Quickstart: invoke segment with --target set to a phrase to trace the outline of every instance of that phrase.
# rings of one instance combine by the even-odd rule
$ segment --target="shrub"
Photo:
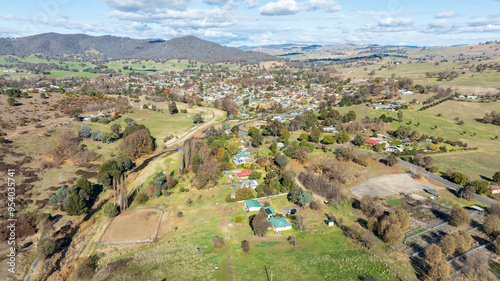
[[[219,249],[225,248],[223,247],[225,246],[223,238],[218,236],[215,236],[212,240],[212,242],[214,246],[214,248]]]
[[[115,204],[114,204],[110,202],[104,206],[103,211],[105,215],[111,218],[116,217],[114,216],[118,215],[118,210]]]
[[[437,173],[439,170],[440,169],[436,166],[431,166],[429,169],[430,172],[433,173]]]
[[[40,240],[38,243],[38,254],[43,258],[44,258],[48,257],[54,253],[55,253],[56,248],[56,244],[54,240],[49,238],[47,238]]]
[[[244,219],[242,216],[237,215],[234,220],[235,223],[243,223]]]
[[[244,253],[248,253],[250,249],[250,242],[246,240],[242,241],[242,248]]]
[[[145,203],[148,199],[147,195],[143,192],[138,192],[135,197],[134,200],[135,200],[137,204],[141,204]]]
[[[177,215],[178,219],[179,218],[183,217],[183,212],[179,211],[178,211],[176,215]]]

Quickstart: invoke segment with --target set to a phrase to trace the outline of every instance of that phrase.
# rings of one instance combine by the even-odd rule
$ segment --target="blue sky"
[[[299,43],[329,45],[333,44],[354,43],[431,46],[442,45],[469,44],[495,40],[500,40],[500,0],[432,0],[411,1],[407,0],[364,1],[304,0],[152,0],[147,1],[135,0],[40,0],[32,1],[24,0],[12,1],[0,0],[0,37],[18,37],[48,32],[69,33],[83,33],[91,35],[112,35],[136,38],[159,38],[168,39],[181,36],[190,35],[229,46],[255,46],[268,44]]]

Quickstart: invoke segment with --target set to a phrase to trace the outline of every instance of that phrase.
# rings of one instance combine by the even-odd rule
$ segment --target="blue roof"
[[[255,200],[245,200],[245,203],[248,208],[258,207],[260,208],[261,206],[259,202]]]
[[[272,217],[268,220],[275,228],[280,228],[284,227],[291,226],[293,225],[284,218],[282,217],[278,218]]]

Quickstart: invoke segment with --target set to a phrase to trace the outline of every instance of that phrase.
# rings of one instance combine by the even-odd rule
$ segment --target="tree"
[[[354,145],[359,146],[363,145],[365,140],[365,138],[361,135],[356,135],[353,140],[354,141],[352,141]]]
[[[274,154],[278,151],[277,142],[275,141],[274,140],[271,144],[270,149],[273,154]]]
[[[397,164],[398,162],[398,158],[395,154],[391,153],[386,159],[386,165],[389,166],[393,166]]]
[[[240,140],[236,138],[231,138],[226,144],[226,149],[232,156],[236,155],[239,150],[240,150],[241,144]]]
[[[261,176],[261,173],[257,172],[258,171],[253,171],[249,176],[249,180],[260,180]]]
[[[79,136],[83,138],[89,138],[91,136],[92,128],[88,126],[82,126],[79,130]]]
[[[397,115],[399,123],[401,123],[403,120],[403,111],[401,110],[400,109],[397,113]]]
[[[483,226],[484,231],[489,235],[493,237],[499,236],[500,234],[500,217],[496,215],[492,215],[490,214],[486,219],[486,220]]]
[[[202,123],[204,122],[203,118],[201,114],[202,113],[198,113],[193,116],[193,121],[195,124]]]
[[[386,216],[381,220],[380,225],[378,229],[378,233],[382,238],[384,242],[391,244],[399,243],[404,238],[404,234],[401,228],[398,217],[395,213],[392,213]]]
[[[402,209],[399,209],[395,212],[397,216],[401,226],[402,231],[403,230],[407,229],[410,225],[410,217],[409,215],[406,211]]]
[[[8,105],[11,106],[15,105],[16,104],[16,100],[12,97],[9,97],[7,100]]]
[[[471,235],[467,232],[463,230],[458,231],[460,232],[455,232],[453,235],[455,236],[456,246],[456,254],[460,254],[464,253],[470,249],[472,244],[474,240]]]
[[[342,130],[341,134],[340,132],[340,137],[338,138],[338,142],[342,144],[348,142],[350,139],[350,137],[347,131],[346,130]]]
[[[454,172],[450,174],[450,178],[455,184],[464,185],[466,184],[468,180],[467,176],[462,173],[458,172]]]
[[[192,171],[196,174],[198,171],[198,169],[203,162],[202,156],[201,156],[199,152],[197,152],[192,156],[191,161],[191,167]]]
[[[445,260],[440,260],[439,262],[431,266],[431,270],[430,270],[428,275],[431,280],[440,281],[446,281],[450,279],[451,266],[449,262]]]
[[[68,202],[64,207],[64,208],[68,215],[72,216],[75,215],[80,215],[86,213],[88,209],[87,209],[85,201],[81,196],[74,191],[73,191],[69,197],[69,201]]]
[[[493,203],[488,209],[488,212],[491,214],[495,215],[500,216],[500,204],[499,202],[495,202],[497,203]]]
[[[483,194],[488,192],[489,191],[488,187],[490,183],[488,181],[474,180],[470,182],[469,185],[473,187],[475,192],[476,192],[479,194]]]
[[[335,141],[333,137],[334,136],[328,135],[327,135],[323,138],[322,142],[325,144],[333,144]]]
[[[470,223],[471,218],[469,212],[465,209],[464,208],[457,205],[455,205],[451,212],[451,224],[458,227],[459,226]]]
[[[40,98],[42,99],[46,99],[46,97],[45,93],[40,93]]]
[[[118,151],[123,155],[131,159],[136,159],[142,156],[154,152],[154,143],[150,133],[148,129],[144,129],[135,132],[128,136],[123,139],[122,142],[118,148]]]
[[[244,200],[248,200],[254,198],[254,192],[252,188],[250,187],[241,187],[236,193],[236,200],[239,201]]]
[[[496,238],[494,243],[495,247],[495,253],[500,254],[500,236],[496,236],[498,237]]]
[[[455,252],[456,250],[456,243],[455,236],[453,235],[449,235],[449,234],[445,236],[444,236],[442,240],[440,245],[443,253],[444,254],[447,256]]]
[[[42,258],[46,258],[55,253],[56,248],[56,244],[54,240],[49,238],[47,238],[40,240],[38,243],[37,249],[39,254]]]
[[[261,207],[258,214],[254,216],[251,222],[252,228],[254,232],[254,234],[260,237],[262,237],[267,233],[268,229],[270,226],[270,222],[267,221],[268,217],[268,216],[264,209],[262,208]]]
[[[293,190],[290,197],[293,201],[295,203],[301,206],[302,207],[304,207],[311,203],[313,201],[313,197],[311,192],[309,190],[305,190],[300,188]]]
[[[86,179],[85,178],[81,178],[76,181],[76,186],[80,189],[85,191],[88,195],[92,196],[94,192],[92,184]]]
[[[467,186],[461,189],[460,189],[459,193],[461,197],[467,199],[467,200],[471,200],[474,196],[475,192],[476,191],[474,187],[470,185],[467,185]]]
[[[175,102],[171,102],[168,106],[168,109],[170,114],[174,114],[178,113],[178,110]]]
[[[238,135],[239,131],[239,127],[238,125],[234,125],[231,129],[231,132],[236,135]]]
[[[285,129],[282,129],[280,133],[281,138],[284,140],[288,140],[290,138],[290,134],[289,130]]]
[[[438,264],[438,263],[442,258],[443,256],[441,248],[436,244],[432,243],[425,251],[425,256],[426,260],[429,265],[433,265]]]
[[[117,139],[118,137],[121,129],[121,125],[120,125],[116,123],[112,125],[111,126],[111,131],[115,136]]]
[[[299,140],[303,141],[304,139],[305,141],[309,140],[309,134],[305,133],[301,133],[299,137]]]
[[[499,171],[495,172],[495,173],[492,178],[494,182],[495,182],[499,184],[500,184],[500,171]]]
[[[279,167],[284,168],[286,165],[287,167],[288,162],[289,162],[287,157],[284,155],[279,155],[275,158],[275,162]]]
[[[114,204],[110,202],[104,206],[103,211],[106,216],[112,218],[118,215],[118,210],[115,204]]]
[[[309,161],[309,156],[310,150],[308,147],[304,146],[302,146],[295,150],[292,155],[292,158],[297,160],[299,163],[303,164]]]
[[[263,135],[259,132],[258,132],[253,135],[252,146],[257,147],[261,145],[264,139]]]
[[[319,128],[315,127],[311,130],[310,139],[310,141],[315,143],[319,142],[319,139],[321,135],[321,132]]]
[[[250,249],[250,242],[246,240],[242,241],[242,249],[244,253],[248,253]]]
[[[248,135],[253,138],[255,134],[260,132],[260,130],[255,127],[250,127],[248,131]]]

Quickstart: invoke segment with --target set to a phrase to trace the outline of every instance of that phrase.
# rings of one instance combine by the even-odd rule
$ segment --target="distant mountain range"
[[[108,59],[189,59],[207,62],[224,62],[255,63],[268,60],[277,60],[273,56],[253,51],[246,51],[235,48],[227,47],[191,36],[175,38],[169,40],[157,39],[134,39],[126,37],[107,36],[93,36],[82,34],[68,34],[46,33],[37,35],[13,39],[0,38],[0,55],[12,55],[23,57],[35,54],[42,54],[49,57],[61,59],[70,56],[86,56],[90,54]]]
[[[461,58],[465,59],[474,58],[496,58],[500,57],[500,42],[489,42],[482,44],[472,45],[436,46],[389,45],[363,44],[316,45],[300,44],[288,44],[255,46],[251,47],[247,46],[240,47],[240,49],[262,53],[292,60],[306,61],[329,60],[345,60],[369,58],[385,56],[401,59],[421,59],[425,58],[456,59]]]

